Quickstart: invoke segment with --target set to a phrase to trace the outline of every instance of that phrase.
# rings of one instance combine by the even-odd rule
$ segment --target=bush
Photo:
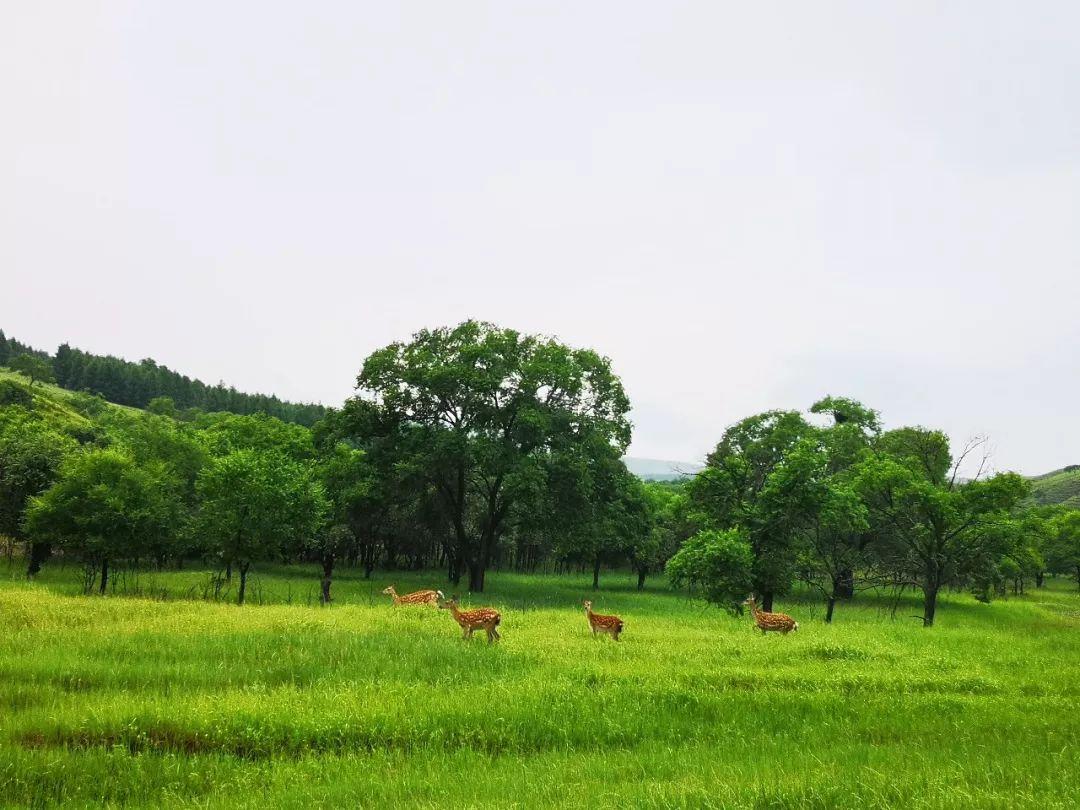
[[[33,395],[23,386],[8,380],[0,380],[0,407],[10,405],[17,405],[29,409],[33,408]]]
[[[753,553],[745,535],[740,529],[722,531],[702,531],[692,536],[668,562],[666,568],[669,577],[676,586],[701,587],[704,596],[708,601],[734,611],[751,588],[753,559]]]

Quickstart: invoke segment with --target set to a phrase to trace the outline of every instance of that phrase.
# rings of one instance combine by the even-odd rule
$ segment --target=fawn
[[[772,613],[761,611],[757,606],[755,597],[752,593],[742,604],[749,605],[756,625],[762,631],[763,635],[770,631],[778,631],[785,635],[789,632],[799,628],[799,624],[788,615],[781,613]]]
[[[501,638],[497,628],[501,621],[501,617],[498,611],[492,608],[480,608],[464,611],[460,610],[457,595],[438,604],[439,609],[448,609],[457,623],[463,628],[463,640],[469,640],[475,630],[481,628],[486,631],[489,644]]]
[[[438,606],[439,602],[444,596],[441,591],[431,590],[420,590],[404,595],[398,595],[393,584],[381,592],[392,597],[394,606],[420,604],[426,604]]]
[[[617,642],[624,627],[624,623],[618,616],[597,614],[592,611],[592,602],[589,600],[584,600],[584,606],[589,625],[594,635],[598,633],[605,633],[611,635],[612,639]]]

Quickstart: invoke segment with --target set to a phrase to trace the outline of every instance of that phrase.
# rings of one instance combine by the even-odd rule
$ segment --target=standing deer
[[[431,590],[420,590],[404,595],[398,595],[393,584],[382,591],[382,593],[391,596],[394,606],[405,605],[426,604],[438,606],[439,602],[444,596],[441,591]]]
[[[752,593],[742,604],[749,606],[756,625],[762,631],[763,635],[770,631],[776,631],[786,635],[789,631],[798,630],[799,624],[791,617],[782,613],[772,613],[761,611],[757,606],[755,597]]]
[[[596,633],[603,633],[611,635],[612,639],[617,642],[624,627],[624,623],[618,616],[597,614],[592,611],[592,602],[589,600],[584,600],[584,606],[589,625],[595,637]]]
[[[439,609],[448,609],[457,623],[463,628],[463,640],[469,640],[475,630],[483,628],[486,632],[489,644],[501,638],[497,628],[501,621],[501,617],[498,611],[492,608],[480,608],[463,611],[459,609],[458,597],[456,595],[438,604]]]

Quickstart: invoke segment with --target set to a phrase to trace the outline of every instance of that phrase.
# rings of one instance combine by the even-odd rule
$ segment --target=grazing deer
[[[603,633],[611,635],[612,639],[617,642],[624,627],[624,623],[618,616],[597,614],[592,611],[592,602],[589,600],[584,600],[584,606],[589,625],[594,635],[598,633]]]
[[[431,590],[420,590],[404,595],[398,595],[393,584],[382,591],[382,593],[391,596],[395,607],[401,605],[430,604],[428,605],[438,606],[439,602],[444,596],[441,591]]]
[[[770,631],[776,631],[786,635],[789,631],[798,630],[799,624],[788,615],[781,613],[772,613],[761,611],[757,606],[755,597],[752,593],[742,604],[749,606],[756,625],[762,631],[763,635]]]
[[[449,610],[457,623],[463,628],[463,640],[469,640],[475,630],[481,628],[486,631],[489,644],[501,638],[497,628],[501,621],[501,617],[498,611],[492,608],[480,608],[464,611],[460,610],[457,596],[445,600],[437,607]]]

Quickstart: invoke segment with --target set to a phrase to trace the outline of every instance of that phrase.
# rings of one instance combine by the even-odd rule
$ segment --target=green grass
[[[620,613],[628,624],[622,643],[591,637],[578,604],[590,591],[586,578],[490,574],[489,593],[462,601],[501,608],[504,642],[489,648],[479,637],[466,645],[448,614],[428,608],[393,608],[378,592],[393,579],[400,589],[442,584],[438,574],[379,575],[369,582],[346,572],[335,585],[338,602],[328,610],[315,606],[314,569],[276,569],[258,574],[253,592],[267,604],[243,606],[179,598],[200,592],[208,572],[144,573],[117,586],[157,598],[78,597],[78,571],[51,565],[36,584],[23,583],[18,565],[0,569],[0,798],[12,806],[111,805],[222,807],[415,806],[466,807],[1071,807],[1080,789],[1080,597],[1066,580],[1053,580],[1040,592],[986,606],[953,594],[940,607],[937,628],[922,630],[916,601],[902,602],[893,620],[888,599],[865,596],[839,608],[835,625],[823,625],[821,607],[810,600],[779,603],[802,623],[796,635],[763,637],[749,624],[659,587],[638,594],[625,574],[609,575],[595,598],[598,610]]]

